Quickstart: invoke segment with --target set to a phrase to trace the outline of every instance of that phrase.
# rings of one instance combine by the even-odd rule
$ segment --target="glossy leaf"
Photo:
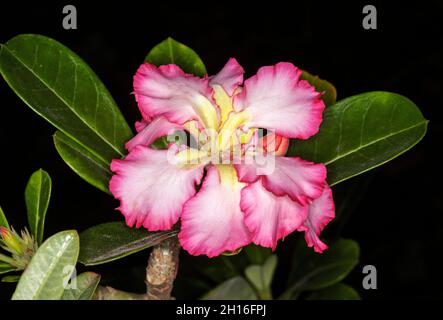
[[[322,99],[324,102],[326,106],[328,106],[332,105],[336,102],[337,94],[336,88],[329,82],[318,77],[313,75],[306,71],[303,71],[302,75],[301,75],[300,79],[305,80],[307,80],[310,84],[316,88],[316,91],[324,93],[323,94]]]
[[[9,272],[17,270],[15,269],[17,268],[7,263],[0,262],[0,274],[4,274]]]
[[[0,226],[2,226],[8,228],[9,228],[9,224],[5,215],[1,207],[0,208]]]
[[[307,247],[302,241],[298,242],[303,244],[298,246],[293,262],[293,266],[289,281],[289,288],[280,298],[289,299],[303,291],[310,290],[317,290],[322,289],[337,283],[344,279],[353,269],[358,264],[359,258],[359,245],[353,240],[340,239],[322,254],[315,253],[312,249]]]
[[[343,283],[339,283],[334,285],[318,291],[311,293],[307,298],[307,300],[361,300],[360,296],[356,290],[351,287]]]
[[[64,292],[65,287],[75,267],[79,251],[79,238],[76,231],[70,230],[57,233],[45,241],[36,252],[31,261],[23,273],[12,298],[14,300],[57,300],[61,298]]]
[[[70,288],[65,289],[64,294],[63,292],[62,300],[91,300],[98,285],[100,281],[100,275],[92,272],[86,272],[81,274],[72,280],[70,284],[69,283]]]
[[[256,289],[261,299],[272,299],[271,289],[271,285],[274,274],[277,264],[277,255],[270,255],[263,265],[252,265],[246,268],[245,273],[246,276]]]
[[[53,137],[54,143],[57,151],[66,164],[76,173],[82,178],[89,183],[100,190],[109,193],[109,181],[112,174],[108,163],[96,156],[81,145],[60,131],[57,131]]]
[[[85,265],[94,265],[101,264],[116,260],[145,249],[155,245],[166,239],[177,235],[178,230],[174,229],[166,231],[150,232],[145,229],[128,228],[124,222],[111,222],[98,225],[90,228],[81,233],[80,238],[81,247],[79,261]]]
[[[183,44],[169,37],[154,47],[149,53],[145,59],[145,61],[153,64],[157,66],[169,64],[177,64],[181,69],[187,73],[196,75],[201,77],[207,74],[207,72],[204,64],[195,51]]]
[[[213,289],[202,297],[203,300],[257,300],[258,298],[254,290],[248,282],[241,276],[237,276],[224,282]]]
[[[132,133],[116,104],[106,88],[95,74],[82,59],[66,47],[54,40],[40,35],[24,34],[10,40],[2,46],[0,56],[0,72],[8,84],[23,101],[37,113],[63,132],[103,160],[108,162],[112,159],[121,157],[125,154],[124,143],[131,138]]]
[[[49,204],[51,194],[52,184],[49,174],[41,169],[32,174],[27,184],[25,191],[25,201],[27,209],[28,224],[29,224],[31,232],[39,244],[41,244],[43,240],[44,230],[44,226],[46,214]]]
[[[325,110],[323,123],[318,134],[307,140],[292,140],[288,152],[289,156],[299,156],[307,160],[326,164],[328,169],[328,183],[333,185],[381,165],[393,159],[408,150],[421,140],[425,134],[428,121],[424,119],[420,111],[412,101],[400,95],[386,92],[370,92],[351,97],[340,101]]]

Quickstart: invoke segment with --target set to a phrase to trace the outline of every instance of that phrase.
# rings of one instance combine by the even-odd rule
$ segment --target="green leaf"
[[[257,300],[258,298],[254,290],[248,282],[241,276],[237,276],[224,282],[213,289],[206,294],[201,298],[204,300]]]
[[[19,281],[20,279],[20,275],[9,275],[11,276],[6,276],[1,279],[1,282],[8,283],[15,283]]]
[[[166,239],[177,235],[178,230],[174,229],[166,231],[152,232],[142,229],[130,228],[126,226],[124,222],[111,222],[98,225],[90,228],[81,233],[80,238],[81,246],[79,260],[83,265],[96,265],[105,263],[116,260],[145,249],[155,245]]]
[[[424,119],[420,111],[412,101],[400,95],[386,92],[370,92],[351,97],[340,101],[325,110],[323,117],[324,119],[318,134],[307,140],[292,140],[287,155],[292,156],[299,156],[307,160],[326,164],[328,169],[328,184],[333,185],[388,162],[411,148],[425,136],[428,121]]]
[[[251,244],[245,247],[244,246],[244,251],[247,257],[251,264],[263,264],[272,253],[272,249],[263,247],[253,244]]]
[[[246,257],[242,254],[230,256],[221,255],[217,257],[209,258],[206,256],[191,256],[185,252],[179,261],[183,262],[180,270],[185,271],[187,268],[193,277],[197,274],[200,279],[206,280],[211,289],[215,284],[219,284],[236,276],[242,275],[245,269],[250,263]]]
[[[108,189],[110,179],[112,174],[109,168],[109,164],[93,154],[81,145],[60,131],[57,131],[53,137],[54,143],[57,151],[61,157],[70,168],[82,178],[89,183],[100,190],[110,194],[109,187]]]
[[[9,272],[17,270],[15,269],[17,268],[7,263],[0,262],[0,274],[4,274]]]
[[[32,174],[27,184],[25,191],[25,199],[27,210],[28,223],[31,231],[39,245],[43,241],[45,218],[49,203],[51,194],[52,184],[49,174],[41,169]]]
[[[322,254],[318,254],[301,241],[294,256],[292,272],[289,279],[290,286],[286,292],[280,297],[283,299],[289,299],[303,291],[308,290],[317,290],[322,289],[337,283],[344,279],[353,269],[358,264],[359,258],[359,248],[358,243],[352,240],[340,239]]]
[[[72,280],[69,284],[70,288],[65,289],[64,294],[63,292],[62,300],[91,300],[98,285],[100,281],[100,275],[92,272],[86,272],[81,274]]]
[[[360,296],[356,290],[351,287],[343,283],[339,283],[334,285],[318,291],[311,293],[307,298],[307,300],[361,300]]]
[[[0,265],[4,263],[3,267],[6,268],[6,266],[12,265],[11,266],[15,264],[15,260],[11,257],[0,253]]]
[[[8,84],[27,105],[65,134],[76,141],[98,157],[107,162],[114,158],[118,158],[126,154],[124,143],[131,138],[132,133],[116,104],[104,85],[84,61],[73,52],[55,40],[39,35],[26,34],[15,37],[2,46],[0,54],[0,72]]]
[[[5,215],[1,207],[0,208],[0,226],[2,226],[8,228],[9,228],[9,224]]]
[[[57,233],[45,241],[38,250],[23,273],[12,297],[13,300],[57,300],[61,298],[68,281],[75,267],[79,251],[79,238],[77,232],[72,230]]]
[[[177,64],[184,72],[202,77],[207,74],[207,72],[204,64],[195,51],[183,44],[169,37],[154,47],[145,58],[145,61],[153,64],[157,66],[169,64]]]
[[[305,80],[307,80],[311,85],[315,87],[317,92],[323,92],[322,100],[323,100],[326,106],[328,106],[332,105],[336,102],[337,94],[336,88],[329,82],[325,80],[321,79],[317,76],[315,76],[304,70],[300,78],[300,79]]]
[[[277,255],[270,255],[266,261],[263,265],[252,265],[246,268],[245,273],[246,276],[256,289],[261,299],[272,299],[271,287],[272,281],[277,264]]]

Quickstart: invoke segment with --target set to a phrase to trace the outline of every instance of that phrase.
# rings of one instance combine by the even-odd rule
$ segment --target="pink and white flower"
[[[302,71],[289,62],[260,68],[257,74],[243,82],[244,69],[232,57],[216,76],[201,78],[185,73],[176,65],[164,65],[159,67],[146,63],[140,66],[134,78],[134,91],[143,119],[136,124],[138,134],[125,144],[129,152],[125,159],[112,161],[111,169],[115,174],[110,181],[110,190],[120,202],[119,210],[124,214],[128,226],[144,227],[151,231],[170,229],[181,219],[179,239],[183,248],[193,255],[204,254],[212,258],[227,251],[233,251],[252,242],[259,245],[275,249],[278,241],[296,230],[304,232],[308,246],[320,253],[328,247],[318,238],[323,229],[334,217],[334,204],[331,190],[326,182],[326,166],[294,157],[285,157],[290,139],[307,139],[318,132],[325,106],[319,93],[306,81],[299,79]],[[194,142],[169,143],[168,148],[160,150],[151,146],[160,137],[185,132]]]

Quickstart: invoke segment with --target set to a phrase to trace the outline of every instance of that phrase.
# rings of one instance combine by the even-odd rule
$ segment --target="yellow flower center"
[[[233,105],[233,96],[229,96],[227,92],[219,85],[213,85],[214,92],[213,97],[218,108],[214,108],[213,103],[203,96],[194,99],[195,109],[204,128],[199,127],[199,122],[195,120],[190,121],[185,124],[185,129],[196,139],[197,149],[192,149],[181,151],[177,156],[178,163],[194,164],[208,162],[208,158],[214,164],[226,164],[231,163],[232,158],[241,155],[241,146],[249,142],[253,136],[255,129],[248,129],[245,133],[242,128],[249,118],[249,116],[246,111],[235,112]]]

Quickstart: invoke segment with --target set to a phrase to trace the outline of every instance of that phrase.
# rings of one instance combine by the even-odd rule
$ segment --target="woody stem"
[[[171,295],[173,284],[177,274],[179,262],[179,257],[180,247],[177,236],[165,240],[153,248],[153,249],[149,257],[148,264],[146,270],[146,277],[145,281],[147,286],[147,297],[151,300],[169,300],[174,299]]]
[[[173,237],[165,240],[153,248],[150,254],[147,265],[145,282],[147,287],[147,294],[138,294],[117,290],[111,287],[99,286],[96,291],[93,299],[98,300],[172,300],[171,293],[173,288],[173,284],[177,274],[179,261],[180,246],[177,237]]]

